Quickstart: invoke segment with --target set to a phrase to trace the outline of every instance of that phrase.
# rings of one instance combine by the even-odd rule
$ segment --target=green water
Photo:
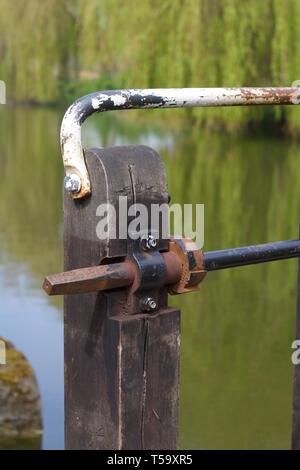
[[[206,449],[288,448],[290,444],[292,399],[292,383],[291,344],[294,338],[296,266],[295,260],[291,260],[210,273],[202,285],[200,292],[170,299],[170,304],[182,308],[180,430],[181,448]],[[43,448],[62,448],[63,412],[62,300],[46,298],[40,288],[44,275],[62,270],[62,210],[61,201],[63,172],[58,140],[61,111],[40,109],[9,109],[1,107],[0,115],[0,333],[12,341],[27,355],[36,371],[41,390],[45,431]],[[167,169],[172,202],[205,204],[205,250],[222,248],[298,237],[300,152],[298,144],[274,138],[244,138],[237,136],[203,134],[192,127],[175,133],[157,124],[154,111],[151,125],[143,123],[132,113],[129,121],[125,114],[97,116],[84,126],[85,145],[111,145],[123,143],[142,143],[152,146],[160,152]]]

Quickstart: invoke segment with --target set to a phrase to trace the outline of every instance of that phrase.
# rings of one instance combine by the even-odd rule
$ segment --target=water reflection
[[[182,448],[287,448],[290,441],[292,384],[291,343],[294,338],[295,300],[295,261],[291,260],[265,265],[247,267],[209,274],[201,288],[201,292],[171,299],[171,304],[182,308],[181,406],[180,440]],[[61,448],[63,444],[63,373],[62,304],[59,298],[47,298],[39,288],[45,275],[62,270],[62,219],[61,194],[62,166],[58,142],[59,125],[62,111],[39,109],[2,109],[0,116],[0,162],[1,166],[0,209],[0,333],[11,340],[27,355],[37,374],[42,394],[45,431],[44,448]],[[298,214],[299,150],[295,144],[274,139],[245,139],[223,135],[205,135],[193,128],[174,134],[156,125],[154,112],[151,125],[120,114],[96,116],[84,126],[84,140],[87,146],[141,143],[151,145],[159,151],[167,167],[172,202],[196,202],[205,204],[205,250],[298,237]]]

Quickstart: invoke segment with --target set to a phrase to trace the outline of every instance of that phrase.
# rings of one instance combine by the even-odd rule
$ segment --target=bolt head
[[[80,177],[76,174],[73,174],[65,176],[64,181],[64,186],[66,191],[70,193],[77,193],[80,191],[81,187],[81,181]]]
[[[148,239],[148,243],[150,247],[154,249],[155,247],[156,249],[157,243],[157,239],[152,235],[150,235]]]
[[[148,312],[153,311],[157,309],[157,303],[154,298],[149,297],[142,300],[142,309],[144,312]]]
[[[152,250],[156,248],[158,243],[157,239],[152,235],[151,234],[146,236],[141,239],[142,247],[145,250]]]

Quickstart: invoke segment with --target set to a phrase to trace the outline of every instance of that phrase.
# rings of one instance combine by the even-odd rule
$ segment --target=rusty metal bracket
[[[197,290],[198,286],[208,272],[217,270],[298,257],[300,256],[300,240],[290,240],[251,246],[206,252],[201,251],[192,240],[186,239],[171,239],[168,244],[168,250],[149,252],[136,251],[123,262],[78,269],[48,276],[44,283],[44,289],[49,295],[83,293],[110,290],[118,288],[131,286],[131,291],[135,292],[141,289],[163,286],[168,286],[169,294],[179,294]]]
[[[291,87],[279,88],[252,88],[248,88],[190,88],[168,89],[134,89],[99,91],[85,96],[79,99],[70,106],[64,116],[61,127],[61,145],[63,161],[65,169],[65,189],[71,193],[73,198],[83,198],[91,193],[91,184],[84,157],[81,136],[81,126],[87,118],[94,113],[116,110],[164,108],[199,107],[262,105],[274,105],[278,104],[285,105],[300,104],[300,89]]]
[[[112,289],[128,288],[128,296],[141,291],[145,292],[167,285],[170,294],[179,294],[198,290],[198,285],[204,278],[206,274],[203,253],[191,239],[173,239],[168,242],[168,251],[146,250],[137,249],[138,243],[133,251],[123,262],[113,262],[112,258],[109,264],[101,264],[97,266],[82,268],[47,276],[42,286],[48,295],[74,294],[114,290]]]

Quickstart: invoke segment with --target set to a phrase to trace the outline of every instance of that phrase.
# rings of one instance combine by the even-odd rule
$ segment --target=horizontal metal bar
[[[43,288],[49,295],[65,295],[110,290],[133,285],[136,280],[137,286],[140,281],[140,273],[135,262],[126,260],[122,262],[75,269],[68,271],[47,276],[44,281]],[[167,286],[176,284],[181,280],[182,272],[182,263],[173,252],[164,252],[160,254],[163,258],[166,269],[163,284]]]
[[[52,275],[48,276],[44,281],[43,288],[47,293],[49,295],[59,295],[85,293],[130,286],[134,282],[135,272],[132,265],[126,262],[81,268]]]
[[[61,127],[61,144],[63,160],[67,179],[67,185],[74,198],[81,198],[91,193],[89,176],[85,164],[81,139],[81,126],[88,116],[96,112],[103,112],[115,110],[193,107],[267,105],[285,105],[300,104],[300,89],[291,87],[279,88],[267,88],[191,88],[169,89],[134,89],[99,91],[82,97],[71,105],[64,116]]]
[[[211,271],[248,265],[268,262],[278,260],[299,257],[300,255],[300,240],[289,240],[285,241],[282,241],[236,248],[204,252],[204,266],[207,271]]]

